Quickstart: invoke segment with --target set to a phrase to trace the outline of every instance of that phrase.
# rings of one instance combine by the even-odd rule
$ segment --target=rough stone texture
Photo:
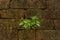
[[[25,29],[21,26],[19,26],[19,24],[21,21],[21,19],[0,19],[0,26],[3,27],[5,26],[14,28],[15,29]],[[42,21],[41,22],[40,26],[41,25],[39,28],[35,28],[38,29],[42,30],[47,29],[54,29],[54,27],[53,20],[49,20],[43,19],[38,21]]]
[[[49,0],[45,1],[47,2],[47,9],[54,10],[60,10],[60,0]]]
[[[53,18],[51,19],[55,21],[54,22],[55,29],[60,30],[60,24],[59,26],[60,22],[60,0],[48,0],[46,1],[47,5],[47,9],[46,10],[47,14],[51,15],[49,17]]]
[[[6,25],[7,26],[1,26],[0,24],[0,40],[17,40],[18,39],[17,36],[17,31],[12,29],[12,27],[10,27]]]
[[[36,40],[60,40],[60,30],[36,30]]]
[[[41,22],[40,26],[41,24],[40,28],[37,29],[45,30],[48,29],[46,30],[51,30],[55,29],[54,25],[53,20],[43,19],[39,20],[41,21],[40,24]]]
[[[10,7],[13,8],[45,8],[45,0],[44,1],[42,0],[12,0],[10,3]]]
[[[42,13],[43,15],[45,11],[43,11],[40,9],[27,9],[25,13],[25,18],[30,18],[31,16],[35,16],[35,14],[38,18],[39,16],[39,19],[43,17],[41,17],[42,15]]]
[[[0,0],[0,40],[60,40],[60,13],[59,15],[60,11],[60,0]],[[30,16],[31,16],[35,15],[39,18],[40,23],[41,22],[40,26],[41,24],[40,28],[33,29],[27,30],[23,28],[22,30],[20,26],[19,25],[19,24],[23,18],[28,18],[29,20]]]
[[[53,18],[58,19],[60,19],[60,10],[46,10],[44,11],[48,14],[44,14],[46,18],[50,18],[55,19]]]
[[[35,15],[39,17],[40,19],[42,15],[43,19],[45,17],[43,16],[47,16],[45,15],[43,15],[45,11],[43,11],[39,9],[10,9],[6,10],[0,10],[1,19],[2,18],[18,18],[16,19],[21,18],[23,18],[25,14],[25,18],[28,18]]]
[[[0,9],[7,8],[9,7],[9,1],[11,0],[0,0]]]
[[[7,27],[11,27],[14,28],[14,29],[19,27],[19,23],[21,22],[21,19],[0,19],[0,27],[5,27],[3,28]]]
[[[59,15],[60,11],[60,0],[47,0],[47,10],[50,15],[54,17],[52,18],[59,18],[60,20],[60,13]]]
[[[22,9],[9,9],[7,10],[0,10],[1,19],[2,18],[22,18],[24,16],[24,12],[26,12]]]
[[[54,20],[55,28],[56,30],[60,30],[60,20]]]
[[[35,40],[35,30],[20,30],[18,34],[19,34],[19,40]]]

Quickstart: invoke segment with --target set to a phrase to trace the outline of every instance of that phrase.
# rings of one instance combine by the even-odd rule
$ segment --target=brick
[[[45,10],[45,14],[43,14],[44,17],[50,19],[54,19],[52,18],[59,19],[60,17],[60,13],[59,15],[60,11],[58,10]]]
[[[9,1],[11,0],[0,0],[0,9],[7,8],[8,8],[9,4]]]
[[[3,40],[3,37],[2,32],[3,28],[1,26],[0,29],[0,40]]]
[[[29,18],[30,16],[34,16],[35,15],[39,17],[40,18],[52,18],[50,16],[52,15],[48,13],[50,12],[43,11],[39,9],[25,9],[27,10],[23,9],[11,9],[7,10],[0,10],[0,13],[1,17],[0,18],[23,18],[25,14],[25,18]]]
[[[41,19],[39,20],[40,22],[40,27],[36,29],[45,30],[49,30],[56,29],[54,27],[53,20],[45,19]]]
[[[32,8],[45,8],[46,2],[45,4],[45,0],[27,0],[27,7]]]
[[[58,30],[60,30],[60,20],[54,20],[55,29]]]
[[[13,8],[21,8],[25,7],[26,4],[26,0],[13,0],[12,2],[11,0],[10,7]]]
[[[60,19],[60,10],[45,10],[45,13],[41,15],[43,15],[43,17],[50,19]]]
[[[42,14],[43,18],[49,19],[53,18],[53,14],[52,16],[53,12],[52,14],[50,9],[50,11],[48,10],[44,10],[44,12]]]
[[[45,8],[45,0],[13,0],[12,2],[11,0],[10,7],[13,8]]]
[[[49,10],[45,10],[44,11],[40,9],[28,9],[26,10],[25,15],[26,18],[29,18],[30,16],[33,16],[36,15],[38,18],[46,18],[46,19],[51,19],[53,18],[56,17],[56,16],[53,16],[57,14],[52,13],[55,11],[52,11],[51,10],[49,11]],[[57,16],[58,16],[58,15]]]
[[[47,5],[48,15],[49,13],[51,18],[51,15],[53,19],[54,18],[59,19],[60,17],[60,13],[59,15],[60,11],[60,1],[59,3],[60,0],[48,0],[46,1]]]
[[[60,30],[36,30],[36,40],[60,40],[60,31],[59,33]]]
[[[53,12],[53,15],[54,15],[53,18],[60,19],[60,11],[59,10],[56,10]],[[54,17],[55,16],[55,17]]]
[[[47,9],[52,10],[60,10],[60,1],[59,3],[60,0],[48,0],[46,1],[47,5]]]
[[[33,30],[21,30],[18,32],[19,40],[35,40],[35,31]]]
[[[20,28],[19,24],[21,20],[22,19],[0,19],[0,27],[4,28],[5,29],[9,28],[11,32],[12,29],[17,29],[19,26]],[[12,27],[12,28],[11,29],[11,27]]]
[[[43,11],[39,9],[27,9],[25,13],[25,18],[30,18],[32,16],[37,16],[38,18],[42,18],[43,17],[42,13],[43,15],[45,11]]]
[[[17,40],[18,38],[17,36],[19,34],[17,33],[17,28],[20,25],[18,24],[18,26],[16,25],[18,22],[16,22],[17,19],[15,20],[15,19],[0,19],[0,38],[1,40],[10,40],[11,39],[11,40]],[[20,22],[20,19],[19,22]],[[17,23],[15,24],[15,23]],[[16,26],[17,26],[17,27]]]
[[[60,14],[58,13],[60,13],[60,9],[59,4],[60,4],[59,0],[48,0],[46,1],[47,5],[47,9],[45,10],[45,14],[42,15],[46,15],[43,17],[48,18],[50,19],[51,18],[56,18],[56,19],[60,18]]]
[[[1,17],[0,18],[22,18],[24,16],[24,12],[26,12],[22,9],[10,9],[6,10],[0,10],[0,13]]]
[[[56,11],[52,11],[53,18],[58,19],[60,19],[60,11],[58,10],[54,10]]]
[[[9,39],[14,40],[18,40],[18,31],[16,30],[12,30],[12,32],[9,31]]]
[[[1,24],[0,26],[0,40],[10,40],[11,39],[11,40],[17,40],[17,31],[15,30],[10,29],[10,27],[6,25],[8,25],[7,20],[4,20],[2,23],[4,23],[4,24],[1,24],[1,20],[0,20],[0,24]],[[11,32],[10,30],[12,30]],[[4,21],[6,21],[4,22]]]

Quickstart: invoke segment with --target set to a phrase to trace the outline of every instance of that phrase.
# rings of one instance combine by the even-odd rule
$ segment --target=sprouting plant
[[[40,26],[40,23],[37,16],[33,16],[31,17],[32,21],[31,19],[31,26],[33,22],[33,26],[34,25],[38,27]]]
[[[22,23],[19,23],[19,25],[25,28],[35,27],[39,27],[40,25],[40,23],[37,16],[33,16],[29,18],[31,18],[31,20],[28,19],[24,19],[20,22]]]
[[[26,28],[30,28],[30,23],[31,21],[27,19],[26,19],[22,20],[22,22],[18,25],[22,25],[22,27]]]

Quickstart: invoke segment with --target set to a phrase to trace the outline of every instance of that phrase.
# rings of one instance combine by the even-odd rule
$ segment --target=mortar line
[[[49,20],[60,20],[60,18],[45,18],[45,19],[49,19]],[[0,19],[21,19],[21,18],[0,18]],[[44,18],[43,18],[44,19]]]

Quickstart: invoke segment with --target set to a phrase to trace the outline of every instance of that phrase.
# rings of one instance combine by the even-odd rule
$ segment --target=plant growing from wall
[[[18,24],[21,26],[25,28],[26,29],[33,27],[40,27],[40,23],[38,19],[40,19],[36,16],[32,16],[32,17],[29,18],[31,19],[24,19]]]

